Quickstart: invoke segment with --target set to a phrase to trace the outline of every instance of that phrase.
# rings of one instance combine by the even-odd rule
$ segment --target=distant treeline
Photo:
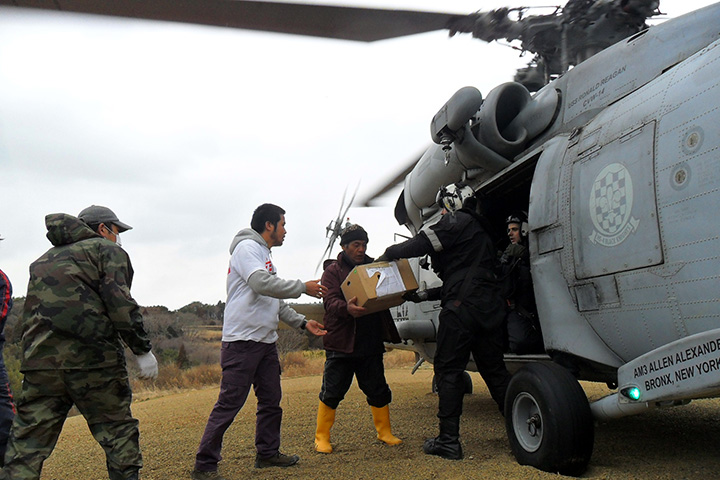
[[[206,366],[215,367],[210,370],[212,374],[201,375],[203,380],[191,380],[195,387],[205,383],[216,383],[219,378],[219,348],[225,303],[221,301],[214,305],[193,302],[177,310],[172,311],[163,306],[142,307],[141,312],[156,356],[160,364],[160,375],[158,381],[168,383],[167,388],[185,388],[188,381],[182,377],[192,376],[191,369],[207,371]],[[21,386],[22,376],[20,370],[22,325],[21,318],[25,297],[13,298],[13,307],[8,317],[5,327],[6,344],[4,354],[12,390],[18,392]],[[292,351],[323,348],[321,341],[311,335],[287,328],[281,323],[279,334],[278,348],[282,359],[287,353]],[[294,309],[308,318],[322,321],[324,311],[322,303],[306,304],[290,304]],[[132,378],[134,374],[134,361],[128,360]],[[126,353],[129,360],[133,356],[129,349]]]

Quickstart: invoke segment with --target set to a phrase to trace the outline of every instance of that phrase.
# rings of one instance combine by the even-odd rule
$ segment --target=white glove
[[[137,363],[140,370],[139,377],[145,379],[155,379],[158,374],[158,363],[155,357],[151,351],[147,353],[136,357]]]

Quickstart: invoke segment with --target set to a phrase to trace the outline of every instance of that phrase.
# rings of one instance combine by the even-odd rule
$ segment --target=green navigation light
[[[631,400],[636,401],[640,400],[641,394],[640,388],[633,386],[629,387],[627,387],[622,389],[620,393],[626,397]]]

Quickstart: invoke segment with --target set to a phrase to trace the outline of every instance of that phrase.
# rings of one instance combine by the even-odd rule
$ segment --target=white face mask
[[[115,233],[112,229],[105,226],[105,228],[110,234],[114,235],[115,239],[115,243],[119,246],[122,246],[122,244],[119,233]]]

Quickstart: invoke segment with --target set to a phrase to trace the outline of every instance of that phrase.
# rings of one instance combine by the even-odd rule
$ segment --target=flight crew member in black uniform
[[[518,354],[525,354],[544,353],[543,339],[538,318],[530,266],[529,252],[527,247],[528,231],[527,215],[523,212],[513,212],[506,220],[508,238],[510,242],[500,259],[500,268],[503,287],[503,294],[507,302],[506,326],[508,335],[508,352]]]
[[[434,365],[434,370],[439,398],[439,436],[425,441],[423,448],[425,453],[449,459],[459,459],[463,457],[459,434],[459,427],[465,389],[463,377],[471,352],[480,373],[502,413],[506,390],[511,377],[503,362],[504,332],[503,324],[505,313],[503,300],[499,294],[493,269],[497,257],[491,238],[482,226],[480,216],[476,213],[477,203],[472,188],[462,183],[456,183],[440,189],[437,196],[438,205],[443,209],[443,215],[437,223],[423,227],[419,233],[410,240],[388,247],[380,258],[389,260],[430,255],[433,269],[443,282],[441,290],[441,308]],[[427,299],[427,291],[407,298],[415,302]]]

